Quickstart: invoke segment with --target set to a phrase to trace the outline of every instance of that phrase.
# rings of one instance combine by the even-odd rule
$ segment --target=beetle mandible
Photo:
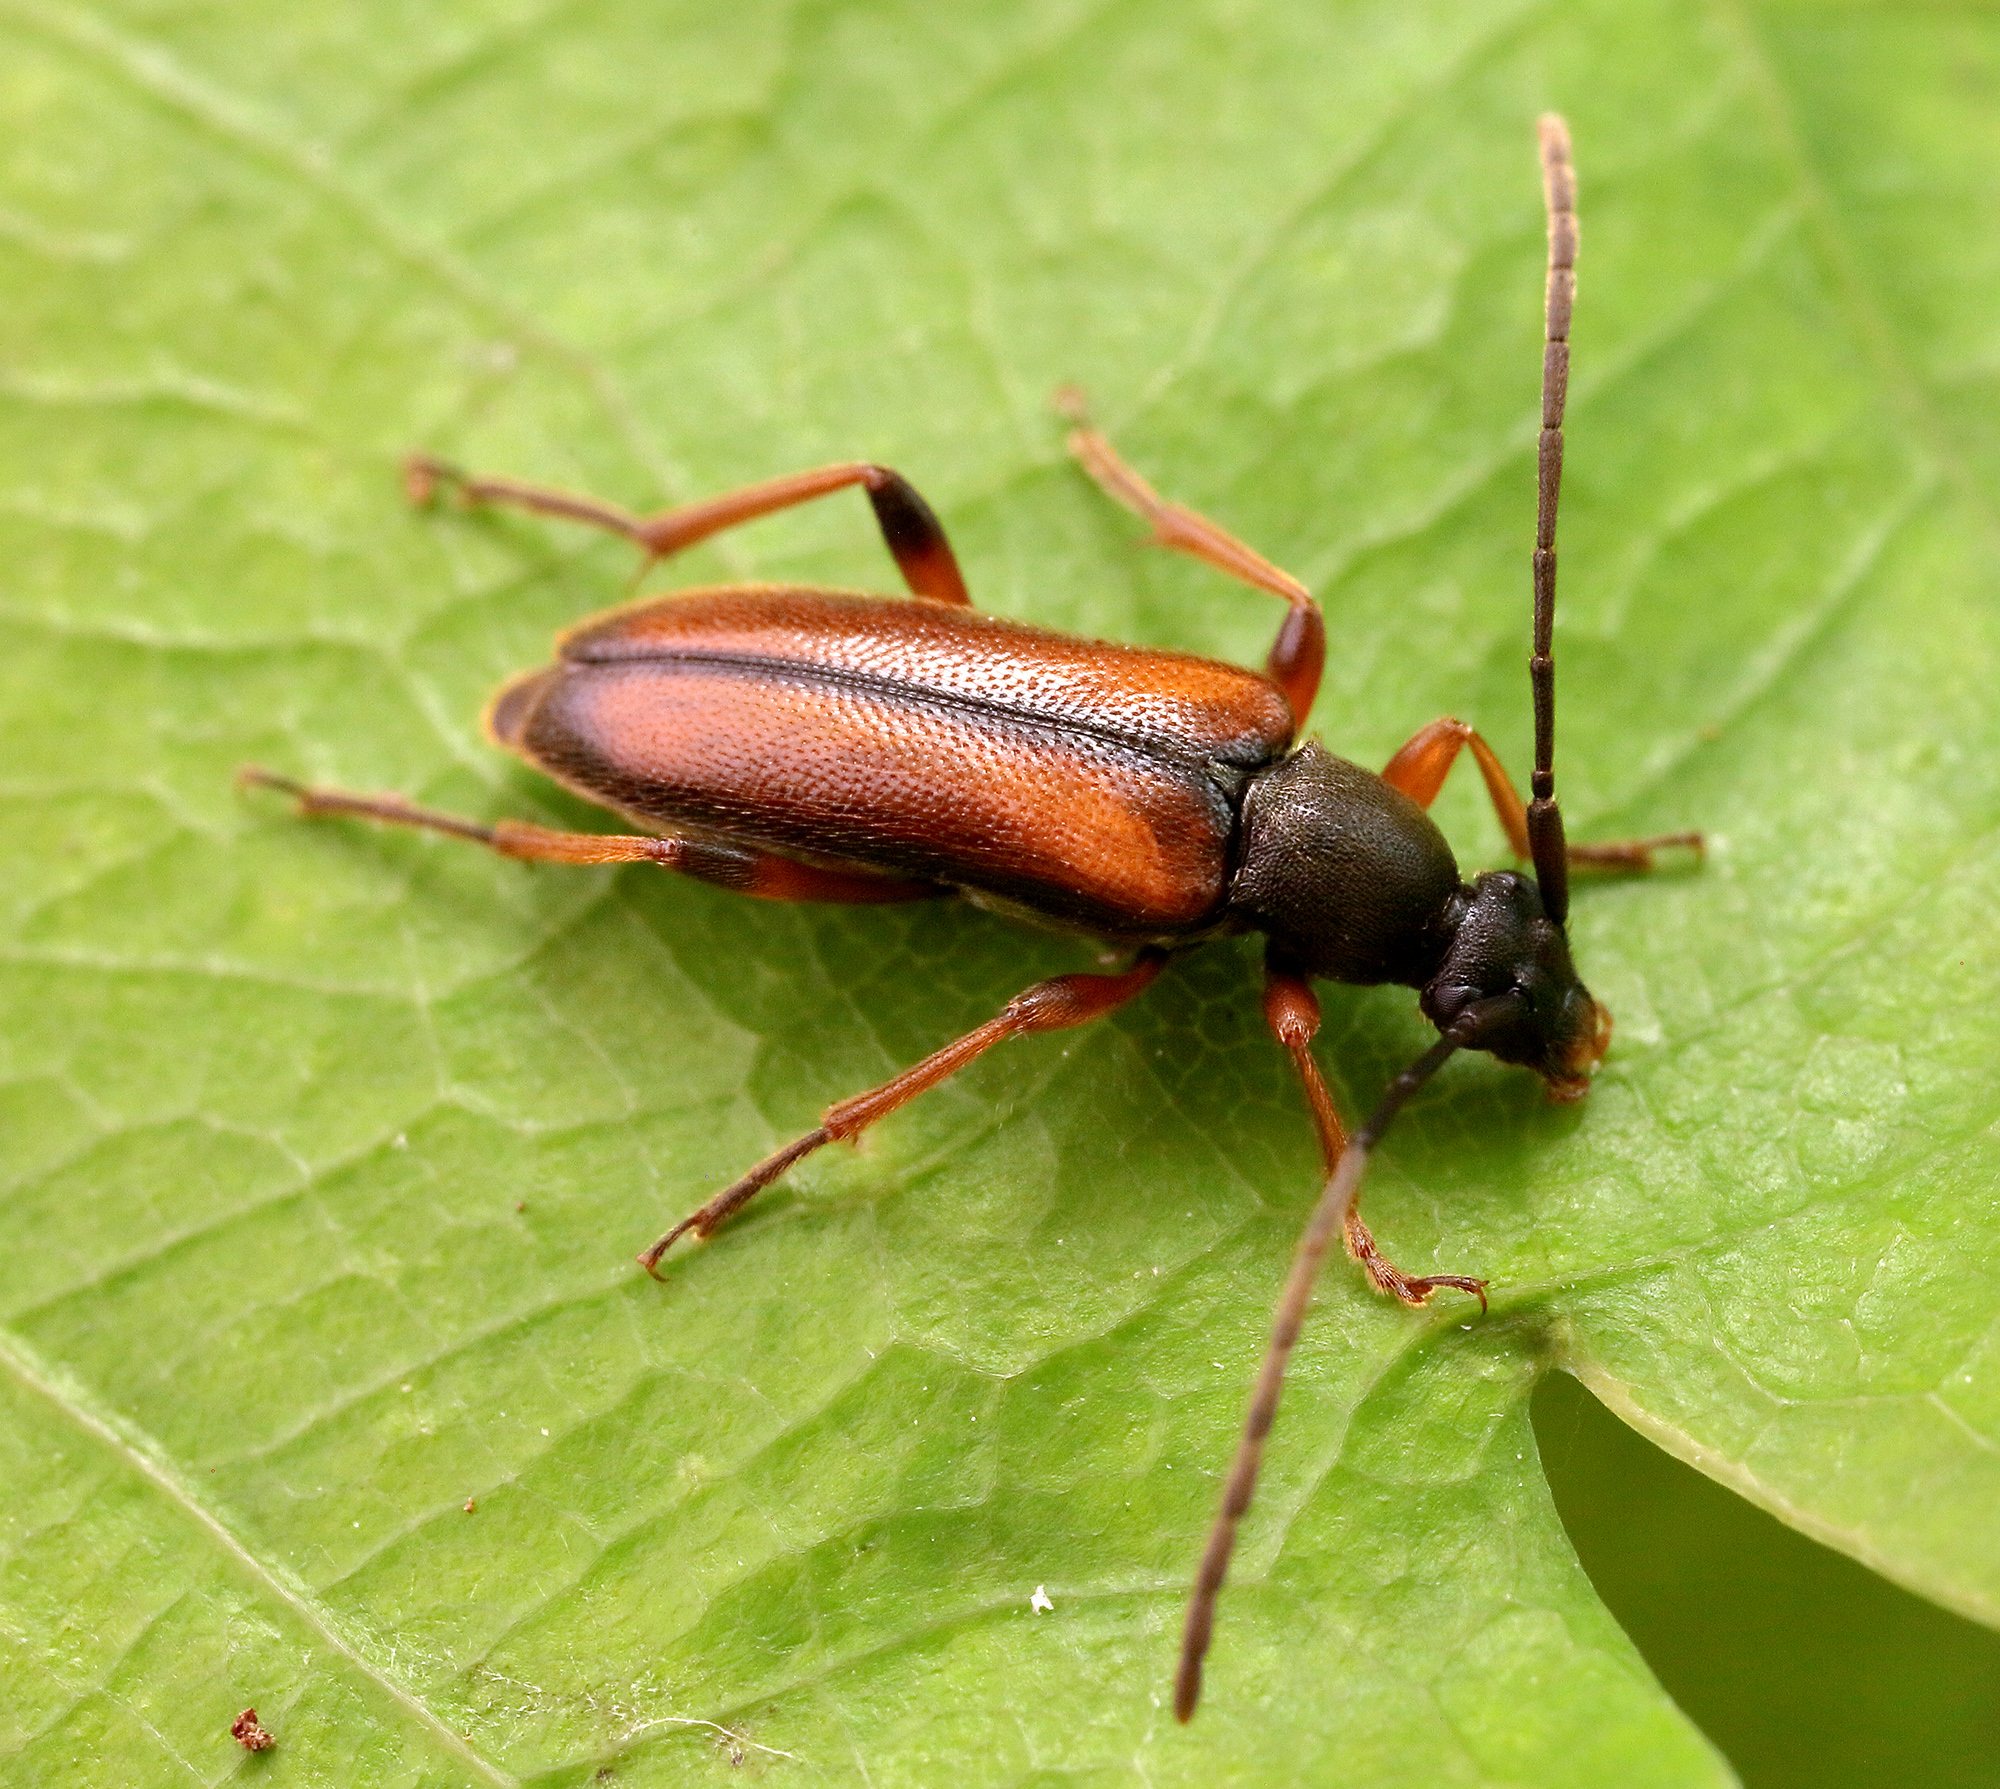
[[[304,814],[356,816],[461,836],[518,859],[576,864],[647,863],[775,901],[896,902],[952,895],[1129,948],[1121,973],[1062,975],[1028,987],[993,1018],[889,1081],[828,1108],[821,1122],[674,1225],[638,1257],[649,1274],[681,1235],[701,1237],[823,1144],[850,1139],[1007,1038],[1085,1025],[1139,995],[1175,953],[1230,932],[1265,934],[1264,1018],[1304,1084],[1328,1178],[1295,1255],[1187,1615],[1176,1689],[1176,1715],[1192,1716],[1218,1594],[1317,1270],[1337,1231],[1374,1288],[1417,1307],[1445,1287],[1486,1299],[1480,1278],[1407,1273],[1385,1258],[1357,1211],[1364,1162],[1402,1106],[1457,1050],[1480,1050],[1539,1073],[1554,1100],[1583,1098],[1612,1024],[1575,972],[1566,935],[1570,864],[1646,869],[1661,846],[1702,847],[1695,832],[1590,846],[1567,844],[1553,786],[1555,536],[1577,231],[1569,134],[1552,114],[1538,125],[1549,238],[1530,671],[1536,743],[1527,805],[1480,734],[1450,717],[1420,729],[1378,775],[1297,737],[1320,681],[1326,642],[1321,612],[1306,587],[1206,518],[1160,498],[1091,426],[1079,393],[1059,393],[1075,456],[1110,496],[1148,521],[1156,539],[1288,604],[1262,675],[1190,655],[1083,640],[975,612],[942,525],[897,472],[866,462],[824,466],[645,518],[582,496],[412,457],[405,470],[413,501],[450,487],[468,504],[503,504],[608,529],[657,560],[743,522],[859,485],[911,594],[897,599],[796,586],[724,586],[644,599],[588,620],[560,638],[558,662],[505,685],[485,712],[488,736],[578,794],[642,828],[630,836],[564,832],[509,819],[487,825],[384,797],[315,788],[252,766],[241,780],[291,794]],[[1346,1133],[1309,1047],[1321,1020],[1312,980],[1411,985],[1440,1038],[1393,1082],[1363,1126]],[[1485,872],[1468,884],[1426,809],[1467,747],[1512,847],[1534,873]]]

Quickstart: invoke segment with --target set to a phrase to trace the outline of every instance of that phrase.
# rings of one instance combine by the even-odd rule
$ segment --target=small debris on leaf
[[[275,1737],[261,1725],[254,1707],[247,1707],[231,1723],[230,1734],[246,1751],[254,1753],[270,1750],[276,1743]]]
[[[1031,1610],[1038,1612],[1052,1611],[1055,1605],[1048,1596],[1044,1585],[1037,1585],[1031,1598]]]

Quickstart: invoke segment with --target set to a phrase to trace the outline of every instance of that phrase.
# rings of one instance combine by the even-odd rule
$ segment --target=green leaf
[[[679,1783],[737,1762],[777,1783],[1709,1784],[1729,1770],[1665,1697],[1576,1564],[1539,1469],[1526,1399],[1557,1364],[1682,1458],[1927,1597],[1991,1623],[2000,1609],[2000,1352],[1993,1323],[2000,775],[1994,164],[2000,31],[1981,13],[1802,7],[783,5],[97,8],[0,5],[0,853],[0,1235],[0,1781],[177,1784],[231,1773],[230,1718],[254,1702],[280,1744],[242,1769],[281,1784]],[[1315,584],[1337,641],[1315,729],[1369,764],[1439,713],[1465,714],[1520,765],[1541,248],[1531,121],[1555,105],[1576,131],[1585,235],[1563,553],[1561,780],[1573,835],[1709,829],[1707,867],[1580,890],[1576,954],[1620,1030],[1587,1106],[1551,1109],[1518,1071],[1456,1062],[1398,1126],[1370,1183],[1369,1213],[1401,1263],[1492,1277],[1494,1313],[1397,1311],[1328,1273],[1223,1607],[1206,1706],[1184,1731],[1164,1707],[1181,1604],[1316,1163],[1299,1095],[1257,1019],[1254,947],[1217,945],[1094,1031],[1010,1045],[837,1159],[817,1159],[654,1286],[629,1258],[709,1187],[1089,949],[971,911],[773,908],[645,872],[526,870],[447,841],[299,821],[230,787],[242,761],[476,814],[591,820],[479,741],[483,696],[626,586],[628,555],[551,523],[406,511],[394,470],[410,446],[654,506],[837,457],[899,465],[943,513],[983,605],[1044,623],[1259,662],[1272,606],[1158,554],[1065,463],[1047,394],[1078,378],[1145,474]],[[778,576],[883,587],[888,569],[857,502],[840,498],[688,554],[671,582]],[[1425,1041],[1407,992],[1329,989],[1321,1059],[1353,1112]],[[1468,865],[1502,852],[1471,778],[1438,806]]]

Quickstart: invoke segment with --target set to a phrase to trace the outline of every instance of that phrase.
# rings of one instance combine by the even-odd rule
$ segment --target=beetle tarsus
[[[399,794],[362,795],[342,790],[312,786],[254,765],[240,767],[236,780],[239,789],[268,788],[293,798],[302,817],[344,816],[438,832],[480,843],[513,856],[523,855],[516,840],[503,841],[500,828],[415,806]],[[538,834],[549,839],[568,837],[518,823],[503,822],[502,827],[512,826],[516,835]],[[614,837],[607,842],[613,845],[624,843]],[[662,841],[648,840],[647,845],[658,846]]]
[[[1397,1289],[1397,1295],[1407,1304],[1414,1308],[1424,1306],[1435,1291],[1442,1289],[1456,1289],[1478,1298],[1483,1316],[1489,1312],[1489,1305],[1485,1289],[1488,1282],[1477,1278],[1447,1275],[1405,1279]]]
[[[699,1238],[706,1235],[699,1230],[697,1213],[682,1221],[667,1232],[652,1245],[636,1257],[638,1263],[655,1281],[664,1281],[664,1276],[658,1272],[658,1261],[682,1235],[692,1229],[696,1230]]]
[[[834,1139],[836,1133],[824,1123],[768,1157],[676,1225],[636,1258],[640,1265],[655,1279],[662,1277],[655,1271],[659,1260],[680,1237],[692,1231],[698,1240],[706,1240],[727,1218],[804,1157]]]
[[[1414,1309],[1426,1305],[1433,1294],[1440,1289],[1456,1289],[1478,1298],[1483,1315],[1488,1309],[1485,1280],[1466,1276],[1449,1275],[1415,1276],[1404,1272],[1382,1256],[1366,1224],[1351,1207],[1343,1225],[1343,1240],[1349,1257],[1362,1267],[1374,1289]]]

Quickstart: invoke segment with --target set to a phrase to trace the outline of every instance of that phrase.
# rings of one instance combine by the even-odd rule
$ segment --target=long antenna
[[[1569,339],[1579,233],[1576,209],[1576,181],[1567,126],[1559,114],[1542,115],[1538,128],[1546,210],[1548,250],[1536,540],[1533,561],[1534,602],[1533,653],[1530,664],[1535,726],[1535,751],[1527,822],[1531,853],[1545,911],[1559,927],[1566,922],[1568,857],[1561,816],[1554,797],[1554,677],[1552,637],[1557,565],[1555,543],[1564,444],[1563,427],[1569,369]]]
[[[1200,1695],[1203,1661],[1211,1640],[1218,1594],[1224,1581],[1240,1521],[1249,1508],[1259,1474],[1265,1441],[1276,1415],[1288,1360],[1300,1333],[1321,1263],[1355,1203],[1368,1157],[1403,1106],[1456,1051],[1467,1046],[1507,1000],[1503,997],[1475,1003],[1426,1053],[1397,1076],[1368,1120],[1350,1137],[1297,1244],[1291,1266],[1275,1312],[1271,1337],[1252,1392],[1242,1435],[1226,1482],[1222,1505],[1208,1538],[1186,1614],[1175,1688],[1175,1715],[1183,1724],[1192,1718]]]
[[[1241,1520],[1250,1507],[1269,1430],[1275,1419],[1287,1365],[1303,1323],[1319,1267],[1354,1206],[1369,1155],[1409,1098],[1456,1052],[1471,1045],[1513,1005],[1513,996],[1498,996],[1471,1005],[1426,1053],[1397,1076],[1368,1120],[1349,1139],[1295,1248],[1216,1521],[1208,1538],[1186,1614],[1175,1688],[1175,1716],[1188,1722],[1199,1700],[1204,1659],[1212,1637],[1216,1606]],[[1559,115],[1547,114],[1538,123],[1548,223],[1548,255],[1542,425],[1539,448],[1533,657],[1530,664],[1537,738],[1527,830],[1545,912],[1560,926],[1567,914],[1567,848],[1553,790],[1554,707],[1552,641],[1556,560],[1554,542],[1560,481],[1578,226],[1568,130]]]

